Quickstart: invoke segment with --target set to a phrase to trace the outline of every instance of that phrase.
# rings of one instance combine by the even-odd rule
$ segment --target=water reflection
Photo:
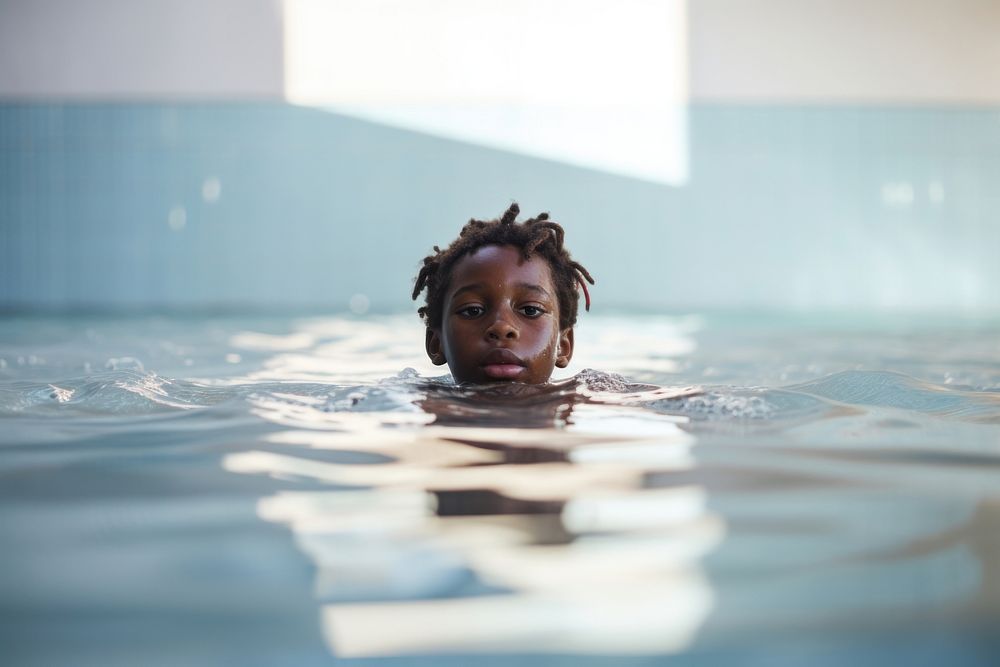
[[[324,602],[322,620],[332,651],[343,657],[458,651],[624,653],[674,652],[687,645],[712,607],[713,593],[698,563],[725,535],[724,521],[706,509],[704,492],[695,484],[646,489],[649,472],[690,469],[695,439],[680,428],[687,418],[643,412],[632,404],[694,392],[629,385],[611,399],[575,380],[546,388],[510,387],[470,390],[430,383],[411,398],[421,412],[322,412],[307,403],[259,401],[256,414],[294,428],[271,435],[270,443],[339,452],[360,452],[384,457],[380,462],[327,462],[275,451],[254,451],[228,455],[223,463],[229,471],[316,480],[355,490],[281,494],[260,501],[260,517],[291,525],[298,542],[318,566],[316,596]]]

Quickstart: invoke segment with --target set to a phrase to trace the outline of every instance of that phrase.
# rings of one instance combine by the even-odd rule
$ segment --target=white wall
[[[66,99],[215,99],[280,98],[283,93],[283,44],[280,0],[0,0],[0,97]]]
[[[689,4],[690,34],[691,97],[697,101],[730,102],[822,102],[914,104],[929,103],[1000,104],[1000,3],[996,0],[691,0]]]
[[[691,97],[695,100],[727,102],[1000,103],[1000,2],[993,0],[688,0]],[[0,97],[121,99],[174,98],[276,98],[283,95],[283,1],[275,0],[0,0]]]

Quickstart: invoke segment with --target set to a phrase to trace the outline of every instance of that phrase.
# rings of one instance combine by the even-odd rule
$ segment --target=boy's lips
[[[481,363],[483,370],[487,376],[497,379],[510,379],[514,378],[522,372],[525,368],[524,362],[516,355],[507,349],[498,348],[493,350],[484,357]]]

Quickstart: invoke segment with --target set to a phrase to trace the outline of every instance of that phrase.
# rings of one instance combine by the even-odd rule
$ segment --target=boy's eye
[[[545,313],[544,309],[538,306],[530,305],[525,305],[520,308],[521,312],[526,316],[532,318],[537,317]]]
[[[472,318],[477,317],[483,314],[485,310],[482,306],[474,305],[470,305],[462,308],[457,311],[457,314],[467,318]]]

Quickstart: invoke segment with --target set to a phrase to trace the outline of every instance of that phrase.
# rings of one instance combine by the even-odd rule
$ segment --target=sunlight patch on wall
[[[688,173],[686,107],[688,86],[686,0],[623,0],[614,4],[596,0],[351,0],[284,0],[285,95],[293,103],[318,107],[400,127],[497,148],[673,185],[685,184]]]

